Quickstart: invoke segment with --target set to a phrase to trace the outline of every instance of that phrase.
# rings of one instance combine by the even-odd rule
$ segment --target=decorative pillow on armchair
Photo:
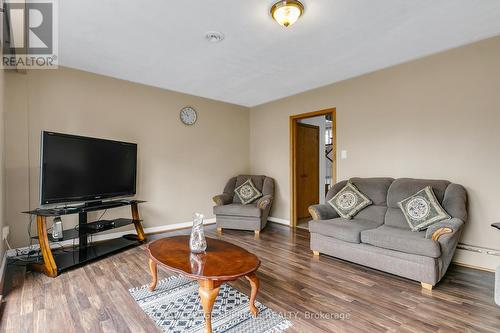
[[[262,194],[254,185],[251,179],[250,178],[234,190],[234,191],[240,200],[242,204],[246,205],[254,201],[262,196]]]
[[[451,218],[447,212],[443,209],[436,198],[431,186],[427,186],[410,197],[399,202],[398,203],[412,231],[421,231],[433,224],[440,221]]]
[[[360,211],[366,207],[372,204],[372,201],[365,195],[358,190],[352,183],[348,182],[344,188],[343,188],[331,199],[328,202],[337,212],[341,217],[346,219],[350,219],[354,216]]]

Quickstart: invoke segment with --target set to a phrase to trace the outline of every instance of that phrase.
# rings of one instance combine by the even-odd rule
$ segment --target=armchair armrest
[[[262,210],[266,209],[267,207],[271,205],[273,200],[273,196],[271,195],[266,195],[262,197],[257,201],[257,207]]]
[[[338,213],[328,204],[316,204],[318,205],[313,205],[309,206],[308,210],[310,214],[314,220],[324,220],[339,217]]]
[[[426,232],[426,238],[431,240],[439,241],[442,236],[447,235],[446,239],[450,238],[459,231],[462,227],[464,223],[463,221],[457,218],[451,218],[453,219],[444,220],[429,226]]]
[[[232,202],[232,198],[229,194],[225,193],[222,194],[218,195],[217,195],[212,198],[212,199],[217,206],[220,206],[228,204]]]

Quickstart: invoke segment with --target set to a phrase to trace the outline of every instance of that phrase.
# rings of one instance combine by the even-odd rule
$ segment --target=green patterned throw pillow
[[[255,187],[251,179],[250,178],[234,190],[234,191],[240,200],[242,204],[246,205],[261,197],[262,193]]]
[[[360,211],[366,207],[372,204],[372,201],[365,195],[358,190],[352,183],[348,182],[344,188],[343,188],[331,199],[328,202],[337,212],[341,217],[346,219],[350,219],[354,216]]]
[[[431,186],[427,186],[410,197],[399,202],[398,203],[412,231],[421,231],[433,224],[440,221],[451,218],[447,212],[442,208],[435,196]]]

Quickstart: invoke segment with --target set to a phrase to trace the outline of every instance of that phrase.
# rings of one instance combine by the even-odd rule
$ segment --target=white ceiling
[[[500,34],[500,0],[304,0],[305,14],[295,25],[285,30],[270,18],[269,9],[274,1],[269,0],[59,0],[60,22],[60,65],[145,84],[246,106],[253,106],[454,47]],[[209,43],[203,37],[208,30],[218,30],[226,35],[222,43]]]

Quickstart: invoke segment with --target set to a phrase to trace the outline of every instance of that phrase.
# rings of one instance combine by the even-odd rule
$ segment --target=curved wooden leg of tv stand
[[[138,239],[141,242],[146,240],[145,234],[143,229],[142,224],[140,221],[140,217],[139,215],[137,203],[133,203],[131,206],[132,217],[134,221],[134,225],[137,233]]]
[[[42,252],[43,260],[43,264],[32,264],[31,267],[35,270],[40,271],[51,277],[57,277],[57,267],[51,250],[50,245],[48,238],[46,222],[46,217],[42,216],[37,216],[37,228],[40,251]]]

